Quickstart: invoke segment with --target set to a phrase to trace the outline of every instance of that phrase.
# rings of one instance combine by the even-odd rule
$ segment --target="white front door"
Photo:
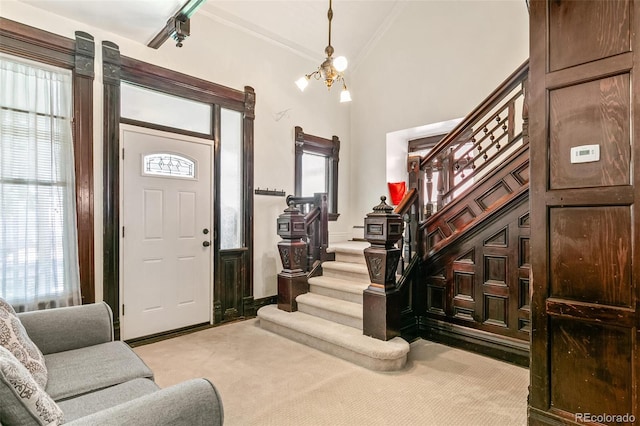
[[[210,141],[122,125],[121,140],[124,151],[122,181],[123,205],[121,209],[122,240],[122,292],[121,333],[123,339],[130,339],[206,322],[210,322],[212,270],[211,224],[212,220],[212,147]]]

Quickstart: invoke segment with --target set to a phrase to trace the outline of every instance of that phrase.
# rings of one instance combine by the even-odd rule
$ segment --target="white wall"
[[[353,99],[351,114],[351,174],[353,201],[351,213],[355,225],[362,225],[362,219],[378,201],[380,195],[388,194],[385,177],[386,145],[386,133],[465,116],[487,96],[528,57],[528,14],[524,0],[492,1],[450,1],[411,1],[404,3],[393,24],[361,62],[349,78]]]
[[[349,106],[338,102],[339,95],[337,91],[328,95],[321,84],[310,85],[304,94],[300,93],[293,82],[301,75],[315,69],[318,64],[302,58],[286,49],[216,21],[202,12],[195,15],[191,23],[191,35],[180,50],[170,40],[158,50],[151,49],[142,44],[46,12],[12,0],[1,0],[0,16],[71,38],[76,30],[86,31],[95,37],[97,51],[96,65],[101,63],[100,47],[103,40],[109,40],[119,45],[121,54],[181,72],[242,91],[245,85],[252,86],[256,92],[255,147],[255,187],[283,189],[289,194],[294,192],[294,126],[299,125],[308,133],[326,137],[339,136],[341,141],[339,180],[339,206],[342,214],[338,222],[331,224],[330,231],[336,235],[351,235],[351,223],[348,210],[350,149],[349,130]],[[276,274],[281,267],[277,250],[276,218],[286,207],[284,198],[255,195],[254,222],[254,297],[259,298],[277,294]],[[102,82],[101,67],[97,65],[94,89],[94,143],[96,283],[97,301],[102,299]]]
[[[246,85],[254,87],[257,96],[255,128],[255,187],[282,189],[291,194],[294,189],[294,162],[293,127],[299,125],[308,133],[326,137],[339,136],[341,141],[339,180],[339,221],[330,225],[330,241],[351,237],[353,225],[359,225],[381,194],[386,194],[385,163],[386,133],[465,116],[520,64],[528,57],[528,14],[523,0],[493,1],[405,1],[390,28],[347,76],[354,100],[351,104],[339,104],[337,92],[328,94],[322,84],[313,81],[303,95],[292,82],[301,75],[315,69],[318,63],[297,56],[288,49],[219,22],[201,10],[194,17],[191,24],[192,35],[180,50],[168,41],[158,50],[79,23],[56,16],[13,0],[0,0],[0,16],[72,38],[76,30],[86,31],[96,37],[96,64],[101,62],[100,44],[104,39],[117,43],[122,54],[240,90]],[[276,275],[280,268],[275,220],[285,207],[282,197],[255,196],[254,234],[254,296],[258,298],[276,294]],[[97,66],[94,90],[94,134],[96,279],[97,299],[102,298],[102,70]]]

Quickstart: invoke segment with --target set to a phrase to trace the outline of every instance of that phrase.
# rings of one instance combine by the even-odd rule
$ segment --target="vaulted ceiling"
[[[323,58],[328,39],[328,0],[233,0],[208,0],[196,13],[216,22],[234,26],[282,45],[300,55],[315,60]],[[165,25],[168,20],[187,0],[19,0],[35,7],[111,32],[146,45]],[[332,44],[335,49],[335,56],[345,55],[354,65],[368,48],[389,27],[404,0],[334,0],[332,8],[334,13],[332,24]],[[192,19],[191,37],[198,37],[197,23],[203,19]]]

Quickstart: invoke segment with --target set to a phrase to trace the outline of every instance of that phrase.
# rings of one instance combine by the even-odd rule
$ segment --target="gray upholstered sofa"
[[[223,411],[221,399],[214,386],[205,379],[194,379],[161,390],[153,381],[153,373],[137,355],[123,342],[114,341],[111,310],[104,302],[96,304],[23,313],[17,315],[29,338],[43,354],[46,378],[45,392],[55,403],[45,396],[46,401],[32,399],[31,410],[21,406],[25,390],[30,387],[16,382],[14,371],[7,367],[2,371],[0,367],[0,386],[0,424],[59,424],[61,410],[64,423],[83,425],[220,425],[223,421]],[[39,411],[44,406],[48,410],[47,401],[57,409],[58,417],[51,415],[45,416]],[[42,386],[31,385],[31,391],[41,390]],[[6,358],[11,351],[1,347]],[[23,368],[14,364],[14,370]]]

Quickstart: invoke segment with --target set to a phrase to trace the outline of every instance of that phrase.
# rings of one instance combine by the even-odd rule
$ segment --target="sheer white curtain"
[[[75,183],[72,128],[72,76],[70,71],[46,66],[7,56],[0,56],[0,295],[19,310],[32,310],[80,304],[75,194]]]

